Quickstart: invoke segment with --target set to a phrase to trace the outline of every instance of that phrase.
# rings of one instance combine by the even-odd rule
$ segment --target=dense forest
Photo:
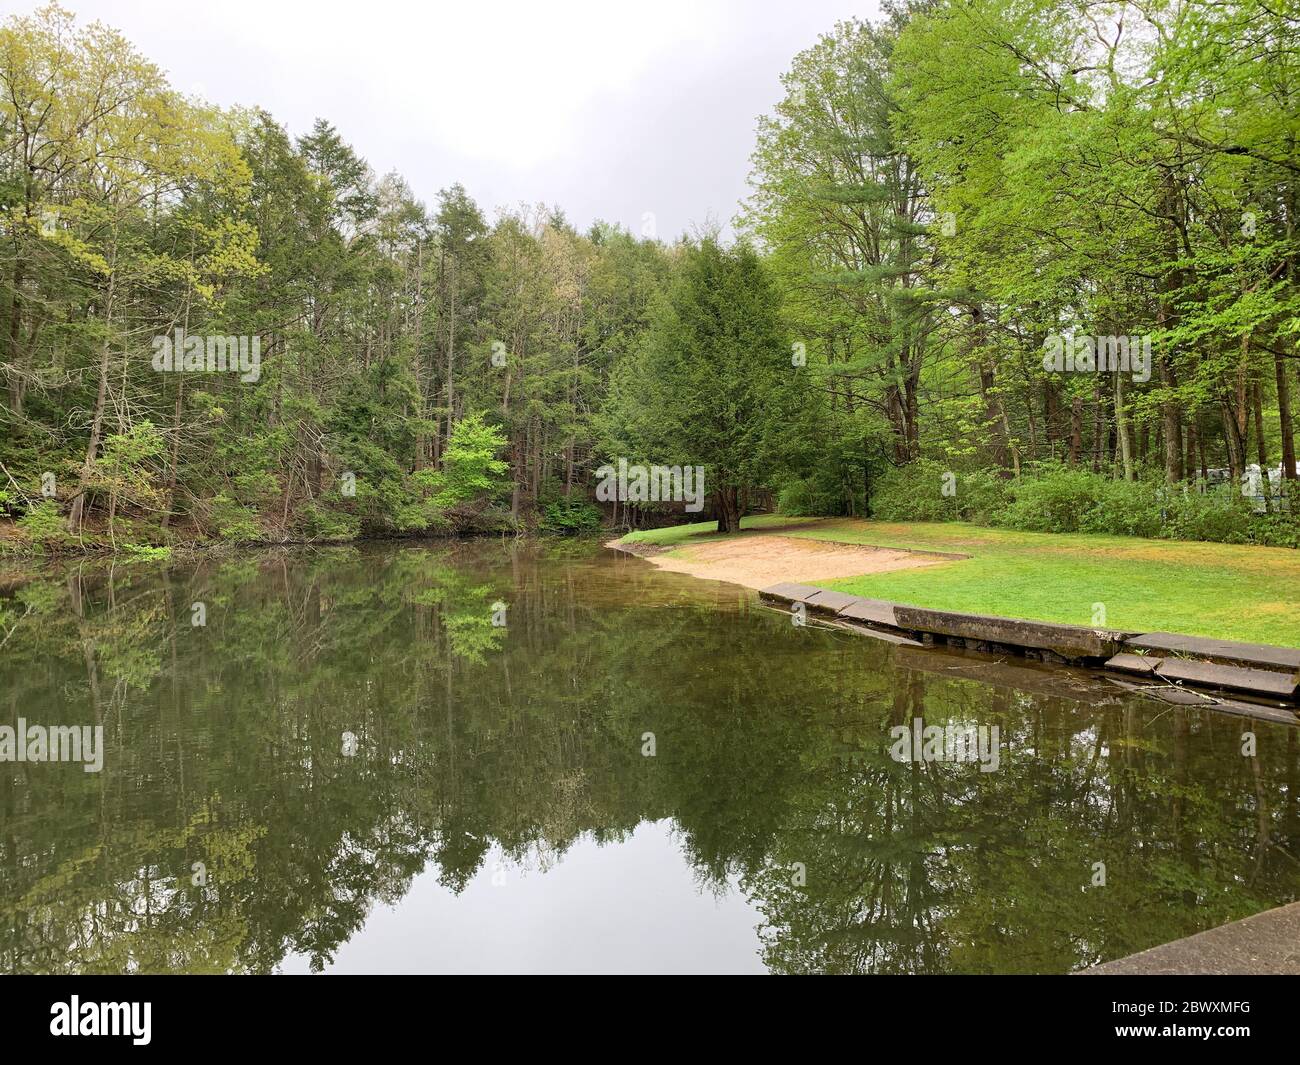
[[[672,504],[597,504],[597,471],[611,460],[704,466],[711,514],[729,531],[746,510],[982,521],[1026,527],[1300,544],[1286,489],[1294,485],[1299,349],[1300,12],[1291,1],[1095,3],[1088,0],[923,0],[889,6],[879,22],[842,22],[791,61],[781,102],[758,122],[749,198],[733,228],[659,242],[599,221],[580,232],[557,206],[524,206],[489,217],[454,178],[427,203],[395,172],[380,177],[325,118],[297,137],[262,110],[222,110],[182,94],[118,33],[51,5],[0,27],[0,516],[4,550],[117,547],[142,553],[191,540],[279,541],[478,530],[568,530],[670,519]]]

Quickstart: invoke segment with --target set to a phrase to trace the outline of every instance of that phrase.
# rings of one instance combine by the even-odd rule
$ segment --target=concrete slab
[[[917,631],[934,633],[983,642],[1050,650],[1068,659],[1110,658],[1120,651],[1120,645],[1128,634],[1104,629],[1096,629],[1053,623],[942,611],[925,608],[897,605],[894,609],[898,627]]]
[[[1084,970],[1081,975],[1300,975],[1300,901],[1126,957]]]
[[[1119,653],[1105,663],[1105,668],[1138,675],[1151,676],[1163,659],[1152,656],[1146,656],[1130,653]]]
[[[947,637],[950,644],[984,653],[1006,648],[1043,661],[1096,665],[1149,682],[1143,690],[1173,705],[1214,707],[1229,712],[1298,724],[1296,713],[1284,707],[1260,707],[1250,703],[1235,704],[1223,696],[1213,697],[1179,685],[1186,684],[1223,692],[1241,692],[1257,698],[1290,702],[1300,701],[1300,665],[1293,672],[1287,663],[1300,661],[1300,650],[1162,633],[1141,634],[1047,622],[944,611],[866,598],[795,582],[781,582],[760,591],[761,597],[787,604],[801,603],[823,615],[830,613],[860,632],[873,625],[901,630],[888,641],[910,647],[930,647]],[[1267,660],[1281,665],[1270,669],[1231,664],[1222,658]],[[1168,654],[1144,653],[1158,649],[1169,648]],[[1200,660],[1176,656],[1197,655]]]
[[[1288,699],[1294,698],[1297,687],[1296,678],[1291,674],[1176,658],[1164,658],[1156,669],[1156,674],[1164,679],[1189,683],[1205,687],[1246,692],[1256,695]]]
[[[1216,697],[1208,708],[1215,712],[1268,721],[1284,725],[1293,726],[1300,725],[1300,719],[1294,711],[1221,697]]]
[[[821,609],[836,612],[856,602],[858,597],[831,590],[821,590],[806,600],[808,605]]]
[[[1217,705],[1218,700],[1212,696],[1189,689],[1162,686],[1148,689],[1152,696],[1173,705],[1211,708]]]
[[[1165,632],[1154,632],[1135,636],[1125,641],[1125,649],[1137,649],[1198,658],[1234,665],[1289,671],[1293,673],[1300,671],[1300,649],[1190,636]]]
[[[896,627],[895,604],[891,602],[858,597],[850,604],[837,611],[841,617],[853,620]]]
[[[888,643],[903,647],[920,648],[924,649],[925,645],[913,639],[904,636],[840,619],[836,627],[850,629],[854,632]]]
[[[1089,670],[1046,665],[1017,657],[993,657],[980,653],[951,649],[944,646],[922,648],[901,647],[896,653],[895,661],[902,667],[935,674],[951,679],[955,677],[978,681],[993,687],[1074,700],[1094,708],[1107,705],[1121,706],[1127,694],[1119,689],[1134,687],[1104,674]]]

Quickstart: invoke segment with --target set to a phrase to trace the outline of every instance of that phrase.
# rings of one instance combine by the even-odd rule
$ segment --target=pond
[[[1065,972],[1129,954],[1300,897],[1300,735],[1295,728],[1165,704],[1046,669],[894,646],[831,628],[796,625],[743,588],[665,572],[592,544],[496,540],[263,551],[191,565],[65,568],[0,595],[0,725],[102,727],[102,766],[40,759],[0,762],[0,972]],[[993,737],[995,759],[899,759],[896,738],[918,722]]]

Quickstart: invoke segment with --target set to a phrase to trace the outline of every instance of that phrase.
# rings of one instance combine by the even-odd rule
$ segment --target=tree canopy
[[[51,5],[0,27],[0,509],[25,541],[90,547],[214,538],[267,541],[667,519],[671,504],[596,507],[597,470],[613,459],[704,467],[711,513],[730,531],[746,509],[902,517],[929,514],[959,485],[950,516],[993,520],[1065,468],[1074,479],[1052,483],[1120,501],[1112,529],[1217,536],[1300,544],[1300,528],[1285,499],[1297,481],[1294,396],[1300,382],[1296,180],[1300,172],[1300,15],[1261,0],[1094,3],[1090,0],[915,0],[888,5],[878,22],[843,21],[790,61],[781,102],[759,121],[748,198],[729,243],[714,235],[663,243],[598,220],[581,233],[555,205],[486,213],[453,179],[427,205],[398,173],[380,176],[324,117],[298,138],[263,110],[219,110],[183,96],[119,34]],[[1240,478],[1275,470],[1264,523],[1228,509],[1202,515],[1206,484]],[[159,337],[196,344],[177,372],[158,373],[150,356]],[[476,480],[446,469],[461,423],[481,463]],[[435,499],[455,481],[478,484],[479,499]],[[238,373],[212,367],[221,352],[239,352]]]

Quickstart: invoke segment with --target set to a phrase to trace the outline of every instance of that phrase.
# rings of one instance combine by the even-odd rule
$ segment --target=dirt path
[[[824,580],[939,564],[945,559],[905,551],[828,542],[756,532],[676,549],[670,553],[646,554],[647,561],[665,570],[761,589],[782,581],[813,583]]]

